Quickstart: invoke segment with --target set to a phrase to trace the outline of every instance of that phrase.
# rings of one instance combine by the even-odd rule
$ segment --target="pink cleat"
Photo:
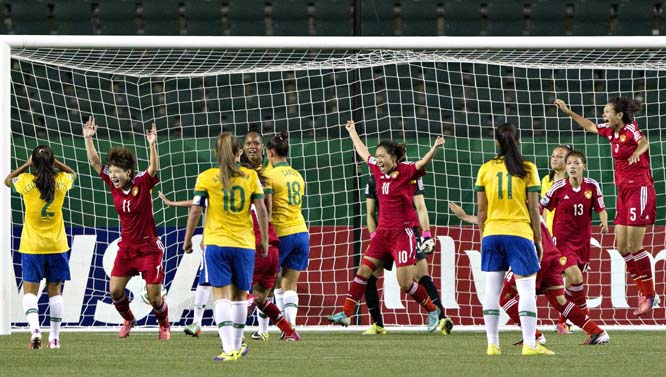
[[[637,309],[632,313],[637,316],[641,316],[651,311],[654,303],[655,297],[647,298],[643,296],[642,295],[639,299],[639,303]]]
[[[125,338],[129,336],[130,334],[131,329],[137,324],[136,320],[132,320],[132,321],[125,320],[123,324],[119,333],[119,338]]]
[[[170,338],[170,325],[168,321],[169,320],[165,321],[165,324],[160,324],[159,327],[159,332],[158,339],[161,340],[169,340]]]
[[[294,331],[291,335],[287,336],[286,335],[281,339],[284,341],[294,341],[296,342],[301,341],[301,337],[294,329]]]

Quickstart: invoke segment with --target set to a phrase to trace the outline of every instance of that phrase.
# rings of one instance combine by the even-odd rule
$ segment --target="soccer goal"
[[[462,328],[483,325],[480,299],[483,293],[478,231],[448,214],[447,201],[457,202],[469,213],[476,212],[473,184],[477,168],[494,153],[493,126],[508,121],[520,127],[523,153],[538,165],[540,177],[548,173],[551,149],[559,144],[571,144],[588,155],[588,175],[601,182],[611,220],[614,216],[615,191],[609,142],[585,133],[552,104],[559,97],[590,119],[599,119],[606,100],[619,95],[636,98],[643,105],[637,121],[649,138],[659,203],[657,225],[649,228],[645,244],[651,253],[658,296],[666,291],[666,209],[665,154],[660,124],[666,117],[666,39],[660,37],[488,38],[124,37],[0,36],[1,177],[24,162],[35,145],[50,144],[59,159],[76,169],[79,176],[63,207],[70,240],[72,280],[65,285],[63,326],[100,329],[121,323],[108,294],[108,277],[117,248],[120,226],[107,189],[88,164],[80,125],[92,114],[101,127],[95,140],[103,160],[109,147],[122,144],[137,153],[140,171],[148,165],[148,150],[143,131],[155,122],[158,129],[160,191],[175,200],[191,199],[197,173],[214,165],[214,137],[224,129],[242,137],[251,125],[261,128],[265,137],[286,128],[291,136],[290,162],[305,178],[304,214],[310,229],[312,247],[309,269],[301,275],[299,325],[329,328],[325,317],[340,309],[361,254],[368,242],[362,193],[369,171],[357,160],[342,124],[352,118],[371,151],[381,139],[390,138],[406,143],[410,160],[423,155],[438,134],[448,138],[424,177],[432,232],[438,241],[435,253],[427,259],[448,315]],[[594,228],[591,269],[586,276],[591,317],[609,326],[663,325],[664,307],[639,320],[631,314],[638,296],[633,284],[626,285],[625,266],[611,235],[602,235]],[[187,217],[186,209],[165,207],[154,191],[154,211],[160,237],[165,245],[166,282],[171,323],[185,324],[190,318],[201,250],[185,256],[180,249]],[[27,326],[21,306],[21,267],[18,249],[23,213],[22,199],[5,188],[0,199],[0,334]],[[386,271],[379,282],[386,326],[423,327],[426,318],[419,307],[401,295],[393,273]],[[138,299],[144,284],[137,276],[128,284],[133,310],[140,324],[156,324],[149,307]],[[553,325],[557,315],[542,297],[538,300],[541,326]],[[367,310],[362,304],[353,323],[368,325]],[[45,293],[40,300],[40,314],[48,305]],[[213,323],[208,311],[203,324]]]

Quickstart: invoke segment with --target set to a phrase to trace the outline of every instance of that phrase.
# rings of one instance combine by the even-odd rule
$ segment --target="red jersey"
[[[152,241],[157,237],[157,233],[154,219],[151,190],[159,181],[158,176],[152,177],[145,171],[136,174],[131,181],[131,187],[126,193],[123,189],[114,187],[110,177],[108,167],[104,166],[99,175],[110,188],[116,210],[119,216],[121,224],[121,245],[126,243],[133,248],[139,248],[140,246]]]
[[[610,141],[612,149],[612,156],[614,160],[615,182],[618,187],[628,187],[653,186],[653,178],[651,174],[649,150],[641,155],[638,162],[630,165],[628,160],[637,148],[639,141],[644,138],[644,134],[639,130],[637,122],[630,124],[626,124],[621,130],[617,132],[606,124],[597,124],[598,135],[606,138]]]
[[[547,261],[560,258],[560,253],[555,245],[545,222],[541,217],[541,226],[542,250],[543,252],[541,260],[542,264]]]
[[[261,240],[261,231],[259,226],[258,219],[256,213],[255,207],[253,204],[251,207],[251,213],[253,220],[253,224],[256,243],[256,246],[258,246]],[[269,220],[268,227],[269,244],[279,248],[280,242],[273,225]]]
[[[365,190],[365,197],[372,199],[377,200],[377,193],[375,179],[373,175],[370,175]],[[413,186],[412,203],[413,207],[413,196],[424,195],[425,191],[425,188],[422,177],[418,177],[415,181],[412,181]],[[416,209],[407,214],[410,219],[411,227],[419,227],[420,223]],[[377,206],[377,210],[380,208]]]
[[[589,243],[592,232],[592,210],[599,212],[605,210],[605,206],[602,193],[599,185],[593,178],[585,178],[578,189],[573,188],[567,178],[555,183],[541,200],[541,205],[548,210],[556,209],[553,224],[553,237],[557,245],[567,244],[571,246],[572,250],[576,250]]]
[[[374,177],[376,182],[376,187],[377,199],[379,204],[378,223],[377,229],[400,229],[411,228],[414,220],[411,214],[415,212],[413,204],[414,187],[412,181],[424,175],[424,170],[417,171],[414,162],[400,162],[390,174],[384,174],[377,165],[374,157],[370,156],[367,162]]]

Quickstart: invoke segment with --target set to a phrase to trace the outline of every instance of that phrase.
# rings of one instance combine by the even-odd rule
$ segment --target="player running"
[[[26,162],[7,176],[4,181],[5,185],[22,196],[25,206],[25,213],[19,249],[23,274],[23,306],[29,325],[31,337],[29,349],[42,349],[40,324],[38,312],[38,297],[40,282],[45,278],[50,310],[50,327],[48,348],[60,348],[59,330],[64,312],[64,302],[61,292],[63,283],[70,278],[67,236],[65,230],[62,208],[66,194],[71,188],[76,177],[74,170],[56,159],[50,147],[41,144],[35,148]],[[35,175],[24,172],[31,167],[35,170]]]
[[[140,274],[146,283],[148,299],[159,324],[159,340],[170,340],[170,326],[168,318],[168,306],[162,295],[162,285],[164,278],[163,258],[164,248],[157,234],[154,219],[151,190],[160,181],[157,174],[159,167],[159,159],[157,153],[157,132],[155,124],[146,132],[146,138],[149,145],[149,165],[146,171],[137,172],[137,159],[131,151],[123,147],[112,147],[107,154],[107,163],[103,166],[92,139],[98,129],[93,116],[82,126],[88,160],[95,171],[109,187],[121,225],[121,238],[118,251],[111,274],[110,285],[110,293],[114,306],[124,320],[119,334],[120,338],[128,337],[132,328],[136,325],[136,320],[130,308],[130,303],[124,289],[132,277]]]

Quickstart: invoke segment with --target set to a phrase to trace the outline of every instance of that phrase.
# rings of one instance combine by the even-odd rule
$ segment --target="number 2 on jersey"
[[[499,172],[497,173],[498,181],[498,199],[504,199],[503,186],[503,177],[504,173],[503,172]],[[507,178],[507,197],[508,199],[512,199],[512,176],[508,173],[506,174]]]
[[[53,203],[53,200],[49,200],[51,201],[46,202],[42,208],[41,213],[41,217],[52,217],[54,216],[54,212],[51,212],[47,211],[48,207]]]

